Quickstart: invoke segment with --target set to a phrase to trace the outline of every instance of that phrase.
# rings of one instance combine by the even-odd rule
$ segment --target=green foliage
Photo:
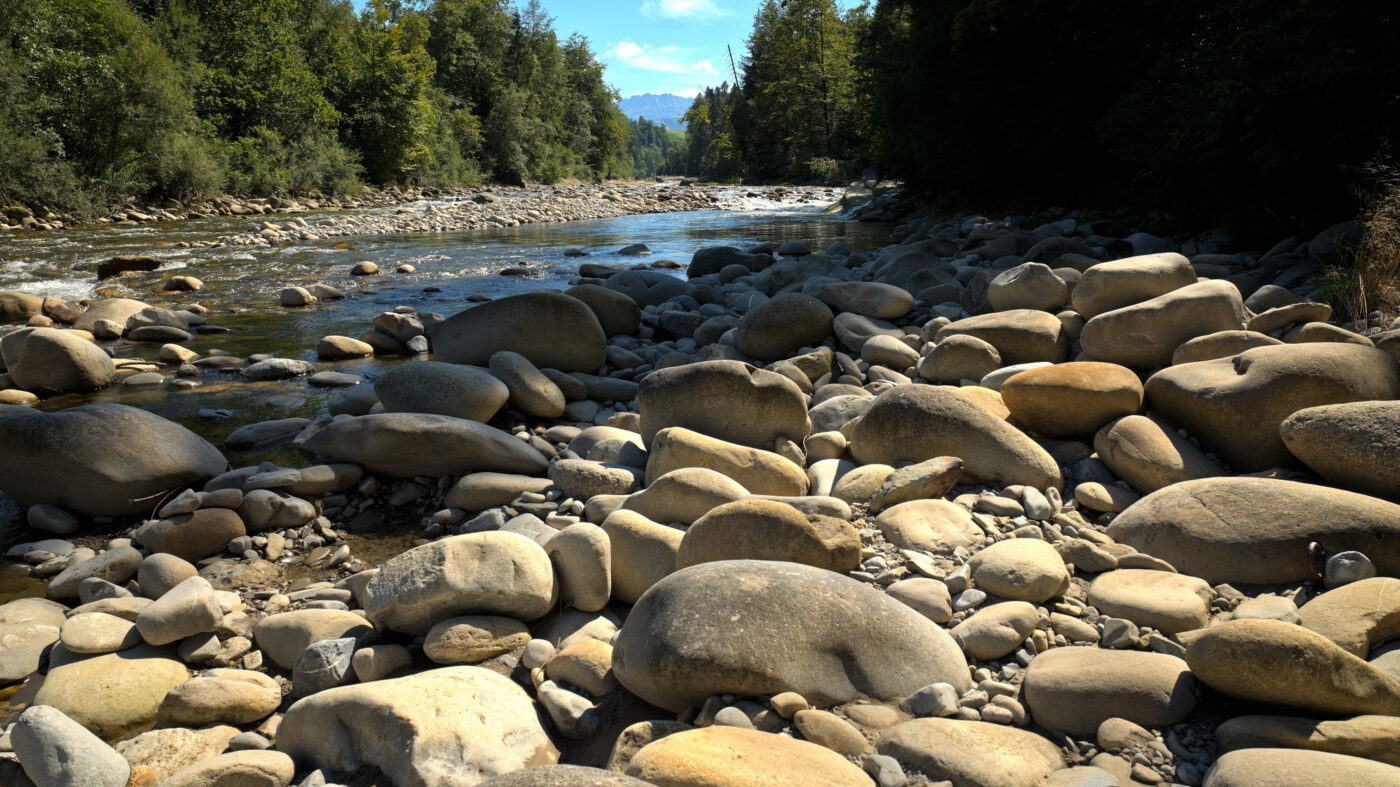
[[[560,42],[538,1],[516,7],[508,0],[374,0],[360,8],[345,0],[0,0],[0,198],[89,213],[131,194],[192,198],[224,191],[257,195],[348,192],[362,183],[449,186],[479,182],[486,174],[514,183],[614,177],[631,173],[629,126],[587,41],[579,36]]]
[[[643,116],[634,121],[630,121],[629,143],[628,148],[631,159],[631,173],[638,177],[651,177],[668,172],[667,162],[672,149],[684,140],[684,133],[674,131],[661,124],[649,121]]]

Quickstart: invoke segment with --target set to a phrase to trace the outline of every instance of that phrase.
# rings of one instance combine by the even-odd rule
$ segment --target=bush
[[[218,193],[224,188],[228,177],[228,164],[225,146],[208,134],[197,130],[189,130],[164,137],[151,151],[148,170],[151,189],[154,193],[173,196],[181,200]]]
[[[1385,327],[1400,314],[1400,170],[1393,165],[1373,164],[1367,168],[1366,186],[1362,194],[1364,207],[1360,217],[1361,233],[1359,243],[1341,249],[1343,264],[1329,268],[1323,277],[1324,295],[1340,319],[1351,321],[1369,321]]]

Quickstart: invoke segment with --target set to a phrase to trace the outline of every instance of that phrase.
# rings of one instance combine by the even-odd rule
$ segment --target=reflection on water
[[[168,307],[195,302],[207,306],[209,323],[230,329],[229,333],[200,335],[185,345],[202,355],[218,349],[240,357],[265,352],[315,361],[314,348],[322,337],[332,334],[356,336],[368,329],[374,316],[399,304],[450,315],[470,306],[469,297],[500,297],[534,289],[565,289],[582,262],[627,265],[669,258],[685,263],[700,246],[801,240],[817,251],[839,238],[856,250],[877,248],[886,243],[890,226],[838,221],[812,205],[764,206],[760,209],[653,214],[599,220],[446,233],[331,239],[266,248],[179,249],[177,243],[210,240],[249,229],[263,219],[224,218],[0,237],[0,288],[71,298],[121,295]],[[309,387],[304,380],[249,384],[234,375],[206,372],[194,389],[112,387],[95,394],[58,397],[44,402],[43,409],[59,409],[90,401],[116,401],[148,409],[180,423],[221,447],[228,434],[243,425],[271,419],[316,416],[335,391]],[[171,262],[161,270],[97,282],[92,266],[114,255],[151,254]],[[346,300],[320,303],[304,309],[284,309],[276,304],[283,286],[328,283],[347,292]],[[372,380],[396,361],[380,359],[316,363],[320,369],[350,372]],[[0,494],[0,546],[24,537],[19,508]],[[160,283],[176,272],[201,278],[207,288],[197,293],[156,294]],[[266,461],[303,464],[285,447],[270,452],[226,455],[236,467]],[[350,277],[349,268],[360,260],[373,260],[386,274],[374,277]],[[119,356],[155,359],[159,344],[121,346]],[[499,269],[528,263],[542,274],[532,279],[497,275]],[[654,254],[641,258],[618,255],[616,250],[633,243],[646,243]],[[201,408],[231,410],[233,415],[223,420],[202,420]],[[413,274],[390,273],[401,263],[416,267]],[[564,256],[571,247],[585,250],[588,257]]]

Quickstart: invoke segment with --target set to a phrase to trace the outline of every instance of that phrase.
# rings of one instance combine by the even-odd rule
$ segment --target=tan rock
[[[164,651],[144,645],[117,653],[101,655],[52,667],[35,695],[33,705],[52,705],[100,737],[110,739],[141,730],[155,721],[158,708],[169,690],[189,678],[189,673],[183,664],[166,656]]]
[[[684,524],[688,526],[714,508],[746,497],[749,493],[743,486],[719,472],[701,467],[686,467],[669,472],[657,478],[645,489],[627,496],[621,508],[633,511],[655,522]]]
[[[646,376],[638,389],[637,401],[641,418],[641,436],[650,445],[658,431],[670,427],[682,427],[717,439],[759,448],[781,436],[799,441],[809,433],[806,398],[795,383],[782,375],[735,361],[715,360],[661,369]]]
[[[950,554],[959,547],[970,547],[982,544],[986,536],[965,508],[949,501],[938,499],[905,502],[880,512],[875,523],[889,541],[897,546],[940,554]]]
[[[1372,401],[1319,406],[1300,410],[1287,417],[1280,425],[1280,434],[1289,451],[1330,482],[1357,491],[1388,498],[1400,498],[1400,401]]]
[[[1030,430],[1043,436],[1057,438],[1081,436],[1093,433],[1114,419],[1133,414],[1140,410],[1143,398],[1142,386],[1135,373],[1125,367],[1107,363],[1066,363],[1024,371],[1007,380],[1000,389],[1001,399],[1014,417]]]
[[[633,511],[617,510],[610,514],[603,523],[602,527],[609,537],[611,548],[612,596],[623,603],[634,604],[647,589],[675,570],[677,554],[685,535],[685,531],[654,522]]]
[[[646,474],[648,484],[674,470],[686,467],[701,467],[717,471],[731,478],[753,494],[785,495],[804,495],[807,491],[807,477],[802,468],[778,454],[732,443],[706,436],[682,427],[669,427],[658,432],[653,439]]]
[[[1069,341],[1063,332],[1063,324],[1052,314],[1043,311],[1020,309],[975,316],[956,321],[939,329],[934,338],[938,344],[953,335],[967,335],[981,339],[996,348],[1002,364],[1011,365],[1039,361],[1058,363],[1066,361]]]
[[[1171,363],[1175,365],[1205,361],[1235,356],[1251,348],[1283,344],[1283,342],[1267,335],[1248,330],[1228,330],[1193,338],[1182,344],[1173,352]]]
[[[1027,671],[1023,688],[1025,701],[1036,723],[1048,729],[1062,731],[1078,736],[1092,736],[1105,720],[1116,717],[1149,727],[1164,727],[1182,721],[1196,706],[1196,682],[1184,660],[1167,654],[1112,650],[1092,647],[1064,647],[1051,649],[1033,659]]]
[[[1233,284],[1223,281],[1205,281],[1183,287],[1152,299],[1099,314],[1085,324],[1079,339],[1084,352],[1093,358],[1135,368],[1148,369],[1170,365],[1174,350],[1188,340],[1220,331],[1244,328],[1244,309],[1239,290]]]
[[[1089,587],[1088,600],[1101,614],[1128,619],[1141,626],[1150,626],[1165,634],[1173,634],[1205,627],[1209,619],[1208,607],[1214,596],[1210,585],[1198,578],[1175,573],[1138,569],[1120,569],[1100,574]]]
[[[1234,357],[1172,367],[1154,374],[1145,384],[1147,407],[1168,421],[1185,428],[1240,471],[1253,471],[1291,463],[1293,459],[1280,434],[1280,424],[1292,414],[1306,408],[1350,402],[1400,399],[1400,363],[1378,349],[1349,344],[1317,343],[1254,348]]]
[[[746,559],[790,561],[841,572],[853,571],[860,563],[860,537],[851,523],[827,516],[808,516],[789,505],[760,499],[747,499],[726,504],[712,510],[689,527],[680,544],[676,557],[676,569],[711,561]]]
[[[1197,276],[1188,259],[1176,252],[1138,256],[1095,264],[1085,269],[1072,294],[1072,303],[1076,311],[1088,319],[1113,310],[1152,299],[1195,283]]]
[[[1062,595],[1069,586],[1070,578],[1065,563],[1053,547],[1040,539],[1012,538],[994,544],[976,553],[969,562],[975,586],[997,596],[1039,603]]]
[[[1400,580],[1392,577],[1375,577],[1348,584],[1320,595],[1303,605],[1298,611],[1302,626],[1327,638],[1352,655],[1365,659],[1373,647],[1400,636]]]
[[[1252,748],[1227,753],[1221,756],[1206,775],[1203,787],[1258,787],[1263,784],[1272,787],[1312,787],[1321,784],[1387,785],[1400,783],[1400,768],[1366,759],[1325,752],[1278,748]]]
[[[426,635],[423,647],[424,655],[434,663],[448,665],[475,664],[524,647],[532,639],[528,628],[519,621],[508,617],[484,615],[473,615],[448,618],[435,624]]]
[[[1094,448],[1102,462],[1118,476],[1143,493],[1149,493],[1178,482],[1226,475],[1225,470],[1196,446],[1173,430],[1145,416],[1131,415],[1106,424],[1094,437]]]
[[[1225,721],[1214,732],[1221,749],[1228,750],[1268,748],[1301,749],[1329,752],[1370,759],[1400,767],[1400,748],[1394,744],[1400,739],[1400,718],[1392,716],[1365,715],[1343,720],[1323,720],[1286,716],[1239,716]]]
[[[1058,748],[1048,740],[1030,732],[992,723],[936,718],[924,718],[901,723],[885,731],[877,742],[877,750],[936,780],[948,780],[961,787],[1020,787],[1040,783],[1053,772],[1066,765]]]
[[[784,787],[797,784],[819,787],[868,787],[871,778],[839,754],[815,744],[769,733],[724,726],[713,726],[670,734],[644,747],[633,757],[626,770],[626,774],[663,787]]]

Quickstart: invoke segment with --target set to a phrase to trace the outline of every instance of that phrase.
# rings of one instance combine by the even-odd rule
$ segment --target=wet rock
[[[373,473],[398,477],[461,475],[478,470],[537,475],[545,470],[548,461],[536,449],[505,432],[474,421],[438,415],[409,413],[384,413],[334,421],[302,444],[305,451],[330,459],[356,463]]]
[[[519,353],[538,366],[570,371],[594,371],[603,365],[606,342],[606,335],[594,314],[583,302],[558,292],[533,292],[501,299],[480,305],[448,318],[433,334],[433,344],[437,360],[452,363],[486,365],[493,354],[505,350]]]
[[[510,395],[507,386],[485,369],[430,361],[421,361],[397,366],[382,375],[374,384],[375,393],[388,413],[427,413],[486,423],[504,406]]]

